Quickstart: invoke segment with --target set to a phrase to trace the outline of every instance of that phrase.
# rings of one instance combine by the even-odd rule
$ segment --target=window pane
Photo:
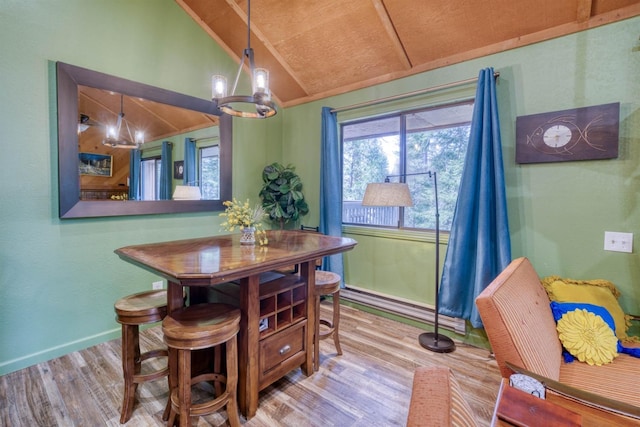
[[[466,103],[423,111],[407,115],[407,174],[428,171],[435,171],[437,177],[440,226],[442,230],[450,230],[456,203],[459,185],[470,132],[470,122],[473,111],[473,103]],[[405,226],[411,228],[435,229],[435,197],[432,179],[426,174],[407,178],[414,201],[414,207],[406,209]]]
[[[219,164],[220,160],[219,155],[219,146],[214,146],[200,148],[200,170],[202,199],[211,200],[220,200],[220,190],[219,186],[220,180]]]
[[[159,200],[160,179],[161,163],[159,158],[150,158],[141,160],[141,200]]]
[[[343,125],[343,222],[348,223],[423,229],[435,229],[436,221],[434,183],[426,171],[435,171],[437,176],[440,223],[441,230],[450,230],[470,131],[470,123],[473,112],[473,101],[401,113],[396,116],[362,121]],[[361,202],[367,182],[383,182],[387,175],[405,175],[412,195],[414,206],[410,208],[380,207],[362,207]],[[404,179],[392,178],[393,183]],[[406,134],[401,134],[403,127]]]
[[[362,201],[367,184],[371,182],[383,182],[387,175],[398,173],[400,165],[400,117],[391,117],[344,125],[342,129],[343,137],[343,222],[347,223],[380,225],[385,226],[398,226],[398,209],[394,207],[362,207]]]

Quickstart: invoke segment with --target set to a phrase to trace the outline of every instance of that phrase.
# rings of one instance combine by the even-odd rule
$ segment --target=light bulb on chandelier
[[[247,47],[243,51],[240,64],[230,96],[227,96],[227,78],[221,75],[214,75],[212,78],[212,99],[216,106],[223,112],[232,116],[250,118],[267,118],[276,114],[277,110],[275,105],[271,100],[271,94],[269,88],[269,73],[266,69],[255,67],[253,50],[250,45],[250,14],[251,6],[248,0],[247,25]],[[249,66],[252,79],[252,95],[235,95],[238,83],[246,59],[248,59]]]
[[[121,103],[120,112],[115,126],[107,126],[105,139],[102,142],[103,145],[115,148],[140,149],[144,142],[144,131],[137,130],[132,134],[131,130],[128,123],[124,118],[124,108],[123,95],[121,95]],[[121,136],[121,129],[123,121],[124,122],[129,138],[127,139]]]

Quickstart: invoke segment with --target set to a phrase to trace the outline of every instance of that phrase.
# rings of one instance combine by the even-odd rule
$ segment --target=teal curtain
[[[342,165],[336,113],[332,112],[330,107],[322,107],[321,141],[321,166],[320,189],[320,212],[319,231],[327,235],[336,236],[342,236]],[[323,270],[332,271],[344,278],[343,260],[343,254],[337,254],[323,258]],[[344,288],[344,279],[340,285]]]
[[[129,183],[129,194],[128,196],[129,200],[140,200],[140,190],[141,156],[141,150],[135,149],[130,151],[130,160]]]
[[[185,145],[184,158],[183,183],[186,185],[196,185],[196,172],[197,168],[196,163],[196,141],[192,138],[185,138],[184,147]]]
[[[160,183],[160,189],[159,200],[171,200],[172,196],[172,147],[172,143],[168,141],[164,141],[162,144],[161,160]]]
[[[475,328],[483,326],[475,304],[475,297],[511,262],[511,251],[502,155],[500,129],[494,72],[493,67],[480,70],[471,127],[471,132],[456,206],[440,286],[439,313],[469,320]]]

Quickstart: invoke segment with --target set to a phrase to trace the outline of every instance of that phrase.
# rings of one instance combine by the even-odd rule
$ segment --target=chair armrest
[[[548,399],[552,401],[556,400],[561,401],[571,401],[576,404],[564,404],[567,408],[581,412],[585,412],[585,407],[592,408],[586,413],[596,414],[600,417],[605,416],[606,418],[617,419],[614,417],[621,417],[628,422],[624,424],[640,425],[640,407],[639,407],[605,397],[570,386],[534,373],[518,367],[506,361],[506,365],[515,372],[529,376],[539,381],[544,385],[546,389],[554,393],[547,393]]]

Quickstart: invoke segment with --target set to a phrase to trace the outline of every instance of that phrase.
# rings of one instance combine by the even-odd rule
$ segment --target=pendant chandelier
[[[124,120],[123,99],[123,95],[121,95],[121,105],[120,112],[118,115],[116,126],[107,126],[105,139],[102,142],[103,145],[115,148],[140,149],[144,141],[144,133],[141,131],[135,131],[132,135],[128,122]],[[121,129],[123,121],[128,132],[128,138],[121,136]]]
[[[269,72],[263,68],[255,68],[253,50],[250,45],[250,14],[251,9],[250,0],[248,0],[247,19],[247,48],[243,49],[242,58],[240,64],[230,96],[227,96],[227,78],[221,75],[214,75],[212,78],[212,99],[216,106],[223,112],[232,116],[250,118],[267,118],[275,115],[277,112],[275,104],[271,100],[271,95],[269,87]],[[235,94],[240,76],[246,59],[248,60],[252,81],[252,90],[253,94],[249,96]]]

